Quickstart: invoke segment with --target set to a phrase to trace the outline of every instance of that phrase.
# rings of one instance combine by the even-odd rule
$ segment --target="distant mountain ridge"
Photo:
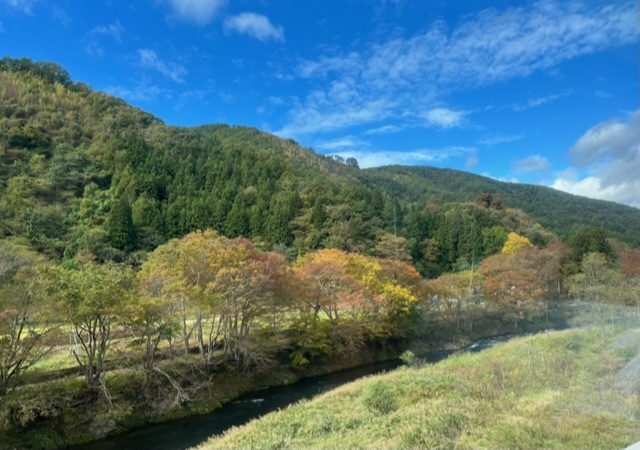
[[[433,194],[447,201],[456,202],[472,201],[479,192],[492,192],[500,194],[506,206],[520,209],[534,218],[546,228],[562,236],[567,236],[572,229],[580,225],[591,225],[605,228],[621,239],[640,243],[640,209],[608,201],[593,199],[563,192],[544,186],[505,182],[461,171],[424,166],[388,166],[368,169],[374,179],[411,201],[420,201]]]

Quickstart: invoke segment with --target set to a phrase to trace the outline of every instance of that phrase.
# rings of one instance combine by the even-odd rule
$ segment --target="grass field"
[[[639,362],[640,336],[627,331],[623,339],[612,329],[590,328],[586,329],[547,333],[516,339],[481,353],[457,355],[437,364],[423,367],[405,367],[388,374],[366,378],[231,430],[221,437],[211,439],[197,449],[244,448],[268,449],[295,448],[501,448],[520,449],[543,448],[622,448],[640,439],[640,404],[638,392],[620,383],[620,375]]]

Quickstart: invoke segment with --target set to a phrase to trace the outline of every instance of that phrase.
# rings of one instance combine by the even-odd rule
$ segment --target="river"
[[[241,425],[268,413],[285,407],[303,399],[307,399],[362,377],[395,369],[402,363],[398,360],[394,360],[360,366],[355,368],[320,376],[304,379],[291,385],[269,388],[242,396],[235,401],[207,415],[195,416],[156,425],[152,425],[119,435],[72,448],[72,450],[136,450],[140,449],[167,450],[183,450],[197,445],[214,435],[221,434],[233,426]],[[477,352],[491,347],[497,343],[511,339],[511,334],[497,337],[483,338],[462,350],[466,351]],[[434,350],[419,358],[431,363],[444,359],[452,354],[455,350]]]

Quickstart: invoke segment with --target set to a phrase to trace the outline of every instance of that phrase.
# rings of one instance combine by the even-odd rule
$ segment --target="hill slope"
[[[139,260],[138,253],[196,229],[213,228],[230,237],[246,236],[266,247],[277,247],[291,256],[324,246],[412,261],[425,274],[432,275],[446,271],[463,260],[474,261],[498,250],[507,232],[514,231],[544,243],[551,233],[566,235],[574,225],[591,224],[608,228],[610,235],[640,245],[640,209],[582,198],[536,186],[513,185],[461,172],[423,167],[392,167],[363,170],[324,157],[295,143],[252,128],[220,125],[186,128],[166,126],[158,119],[111,96],[93,91],[82,83],[73,83],[64,69],[55,64],[5,58],[0,63],[0,237],[18,240],[56,260],[80,255],[95,260]],[[528,213],[473,205],[474,197],[483,192],[500,193],[508,207],[520,208]]]
[[[422,201],[432,195],[453,202],[470,202],[481,192],[498,193],[506,205],[523,210],[546,228],[562,236],[568,236],[577,225],[591,225],[605,228],[618,238],[640,244],[640,209],[612,202],[592,199],[567,193],[543,186],[503,182],[490,178],[455,170],[424,167],[390,166],[368,170],[373,180],[389,191],[401,196],[409,201]]]
[[[199,446],[199,450],[231,448],[455,448],[459,449],[496,448],[622,448],[640,439],[635,417],[639,412],[637,393],[626,393],[615,385],[616,374],[637,354],[637,342],[627,342],[628,347],[609,345],[613,338],[603,339],[591,329],[548,333],[532,337],[518,338],[498,347],[475,354],[463,354],[424,368],[403,368],[390,373],[363,379],[236,428]]]

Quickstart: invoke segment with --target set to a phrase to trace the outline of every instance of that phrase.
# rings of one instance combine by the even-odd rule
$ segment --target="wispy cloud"
[[[461,125],[467,112],[463,111],[458,111],[440,107],[429,110],[426,114],[425,117],[429,125],[444,128],[448,128],[457,127]]]
[[[362,150],[344,150],[336,153],[346,159],[346,158],[353,157],[357,159],[361,168],[376,167],[390,165],[420,165],[440,163],[450,159],[466,156],[475,152],[475,149],[470,147],[453,146],[440,149],[419,149],[403,151],[383,150],[374,150],[370,151]]]
[[[184,66],[174,63],[166,63],[158,57],[155,51],[148,49],[138,49],[139,62],[142,66],[156,70],[166,77],[176,82],[184,83],[184,78],[188,72]]]
[[[370,143],[352,136],[346,136],[330,140],[318,141],[314,146],[319,149],[326,151],[333,151],[346,148],[351,149],[361,147],[369,147]]]
[[[88,34],[91,35],[104,35],[110,37],[116,41],[121,43],[121,36],[124,30],[120,23],[116,20],[114,23],[107,25],[103,25],[97,26],[90,30]]]
[[[201,26],[205,25],[211,22],[225,4],[227,0],[159,0],[159,3],[165,4],[171,8],[171,17],[180,20],[192,23]]]
[[[580,137],[570,150],[569,154],[576,166],[559,174],[552,185],[553,188],[580,195],[619,202],[640,208],[640,178],[639,174],[640,162],[640,109],[630,114],[623,120],[614,119],[597,124]],[[579,172],[587,172],[582,177]]]
[[[560,93],[557,93],[544,96],[536,97],[529,98],[525,103],[522,103],[511,105],[511,108],[515,111],[522,111],[537,107],[570,95],[573,93],[571,90],[566,90]]]
[[[3,26],[1,20],[0,22],[0,33],[4,32],[5,30]]]
[[[597,98],[602,99],[610,99],[614,97],[609,93],[603,90],[597,90],[594,92],[594,96]]]
[[[94,56],[102,57],[104,53],[104,49],[100,39],[103,36],[111,39],[119,43],[123,42],[121,36],[123,35],[124,29],[117,20],[113,23],[108,25],[102,25],[94,27],[88,32],[83,40],[83,45],[85,50],[89,55]]]
[[[377,127],[368,130],[364,133],[367,135],[372,135],[385,134],[396,133],[401,131],[405,128],[404,127],[396,125],[385,125]]]
[[[491,147],[497,145],[518,141],[524,137],[521,134],[515,135],[491,134],[483,137],[482,139],[478,141],[478,145],[482,145],[487,147]]]
[[[0,5],[4,5],[11,9],[19,11],[28,14],[32,14],[32,10],[33,6],[38,0],[0,0]]]
[[[116,97],[123,98],[129,101],[140,102],[147,102],[152,101],[163,95],[165,95],[167,92],[146,80],[141,80],[136,85],[131,87],[120,85],[114,85],[105,87],[103,90],[108,93]]]
[[[281,136],[288,137],[319,132],[327,132],[346,128],[357,125],[375,122],[389,117],[395,105],[388,99],[366,99],[366,101],[357,101],[350,105],[346,103],[335,104],[325,97],[323,91],[317,91],[309,95],[306,104],[299,104],[291,110],[289,114],[291,118],[290,122],[274,133]]]
[[[459,90],[479,87],[528,76],[534,73],[554,68],[566,61],[613,47],[637,42],[636,4],[628,0],[609,5],[544,0],[533,4],[501,10],[489,9],[464,19],[457,27],[450,29],[442,22],[435,22],[423,32],[404,38],[394,38],[384,42],[371,43],[356,51],[327,53],[315,59],[301,61],[293,73],[303,80],[328,82],[329,87],[321,90],[315,88],[293,106],[281,133],[294,135],[331,131],[357,124],[372,123],[391,118],[419,118],[421,113],[438,107],[445,95]],[[354,120],[354,111],[371,111],[373,103],[384,106],[381,117],[366,113]],[[530,99],[525,106],[535,107],[566,93]],[[304,117],[314,117],[312,122]]]
[[[65,9],[55,4],[51,4],[52,14],[53,19],[63,26],[63,27],[67,28],[71,25],[72,21],[71,17],[69,15]]]
[[[284,42],[284,28],[281,26],[276,26],[265,16],[250,12],[246,12],[238,15],[228,17],[224,23],[224,29],[228,32],[234,32],[247,35],[264,42],[271,40],[279,42]]]
[[[514,163],[513,167],[516,172],[521,174],[541,171],[545,171],[549,170],[551,166],[548,160],[543,156],[539,154],[536,154]]]

